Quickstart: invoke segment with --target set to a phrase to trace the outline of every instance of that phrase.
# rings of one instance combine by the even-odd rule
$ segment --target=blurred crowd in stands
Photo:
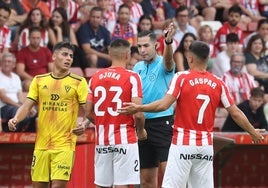
[[[137,33],[146,30],[154,31],[158,38],[157,52],[162,56],[165,46],[164,37],[161,30],[173,21],[177,31],[174,36],[173,45],[174,54],[173,56],[177,72],[188,70],[187,56],[190,44],[196,40],[204,41],[210,45],[210,56],[207,69],[223,80],[227,85],[236,104],[247,103],[242,107],[251,112],[251,123],[258,128],[267,128],[268,108],[267,104],[268,100],[268,2],[264,0],[0,0],[0,57],[1,63],[0,80],[0,102],[2,125],[3,131],[8,131],[6,122],[21,104],[29,88],[31,81],[35,75],[50,72],[53,65],[51,50],[56,43],[65,40],[69,41],[76,46],[72,71],[89,79],[94,72],[101,68],[109,67],[111,62],[108,50],[111,41],[118,38],[123,38],[131,42],[131,59],[126,68],[131,69],[140,59],[137,43]],[[221,130],[226,119],[230,122],[228,115],[225,110],[219,108],[216,113],[215,130]],[[33,120],[36,116],[36,109],[33,109],[32,115],[28,117],[18,131],[35,131]],[[238,131],[236,130],[225,126],[224,131]]]

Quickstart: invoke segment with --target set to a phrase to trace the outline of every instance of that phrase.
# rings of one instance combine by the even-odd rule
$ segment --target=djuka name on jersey
[[[121,75],[115,72],[105,72],[101,74],[100,73],[99,78],[100,80],[106,78],[112,78],[116,80],[119,80]]]
[[[216,88],[217,84],[211,80],[206,78],[196,78],[193,80],[189,80],[190,85],[193,86],[197,85],[202,84],[208,85],[214,89]]]

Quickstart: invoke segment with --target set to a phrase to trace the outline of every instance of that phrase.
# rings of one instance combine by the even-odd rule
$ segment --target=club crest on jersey
[[[65,87],[65,91],[68,93],[70,90],[72,88],[68,85],[66,86]]]

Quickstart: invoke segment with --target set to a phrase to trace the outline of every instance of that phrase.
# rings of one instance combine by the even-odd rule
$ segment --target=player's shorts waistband
[[[155,118],[147,119],[146,118],[145,123],[152,123],[165,121],[169,121],[173,122],[173,120],[174,116],[172,115],[170,116],[166,116]]]

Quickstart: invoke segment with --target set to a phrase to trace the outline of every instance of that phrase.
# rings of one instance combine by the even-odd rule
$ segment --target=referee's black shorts
[[[167,116],[163,117],[150,119],[146,119],[145,122],[145,128],[147,132],[147,139],[143,141],[139,141],[139,145],[140,165],[141,169],[146,168],[158,167],[159,162],[163,162],[167,161],[169,149],[171,143],[173,130],[173,122],[174,124],[173,116]]]

